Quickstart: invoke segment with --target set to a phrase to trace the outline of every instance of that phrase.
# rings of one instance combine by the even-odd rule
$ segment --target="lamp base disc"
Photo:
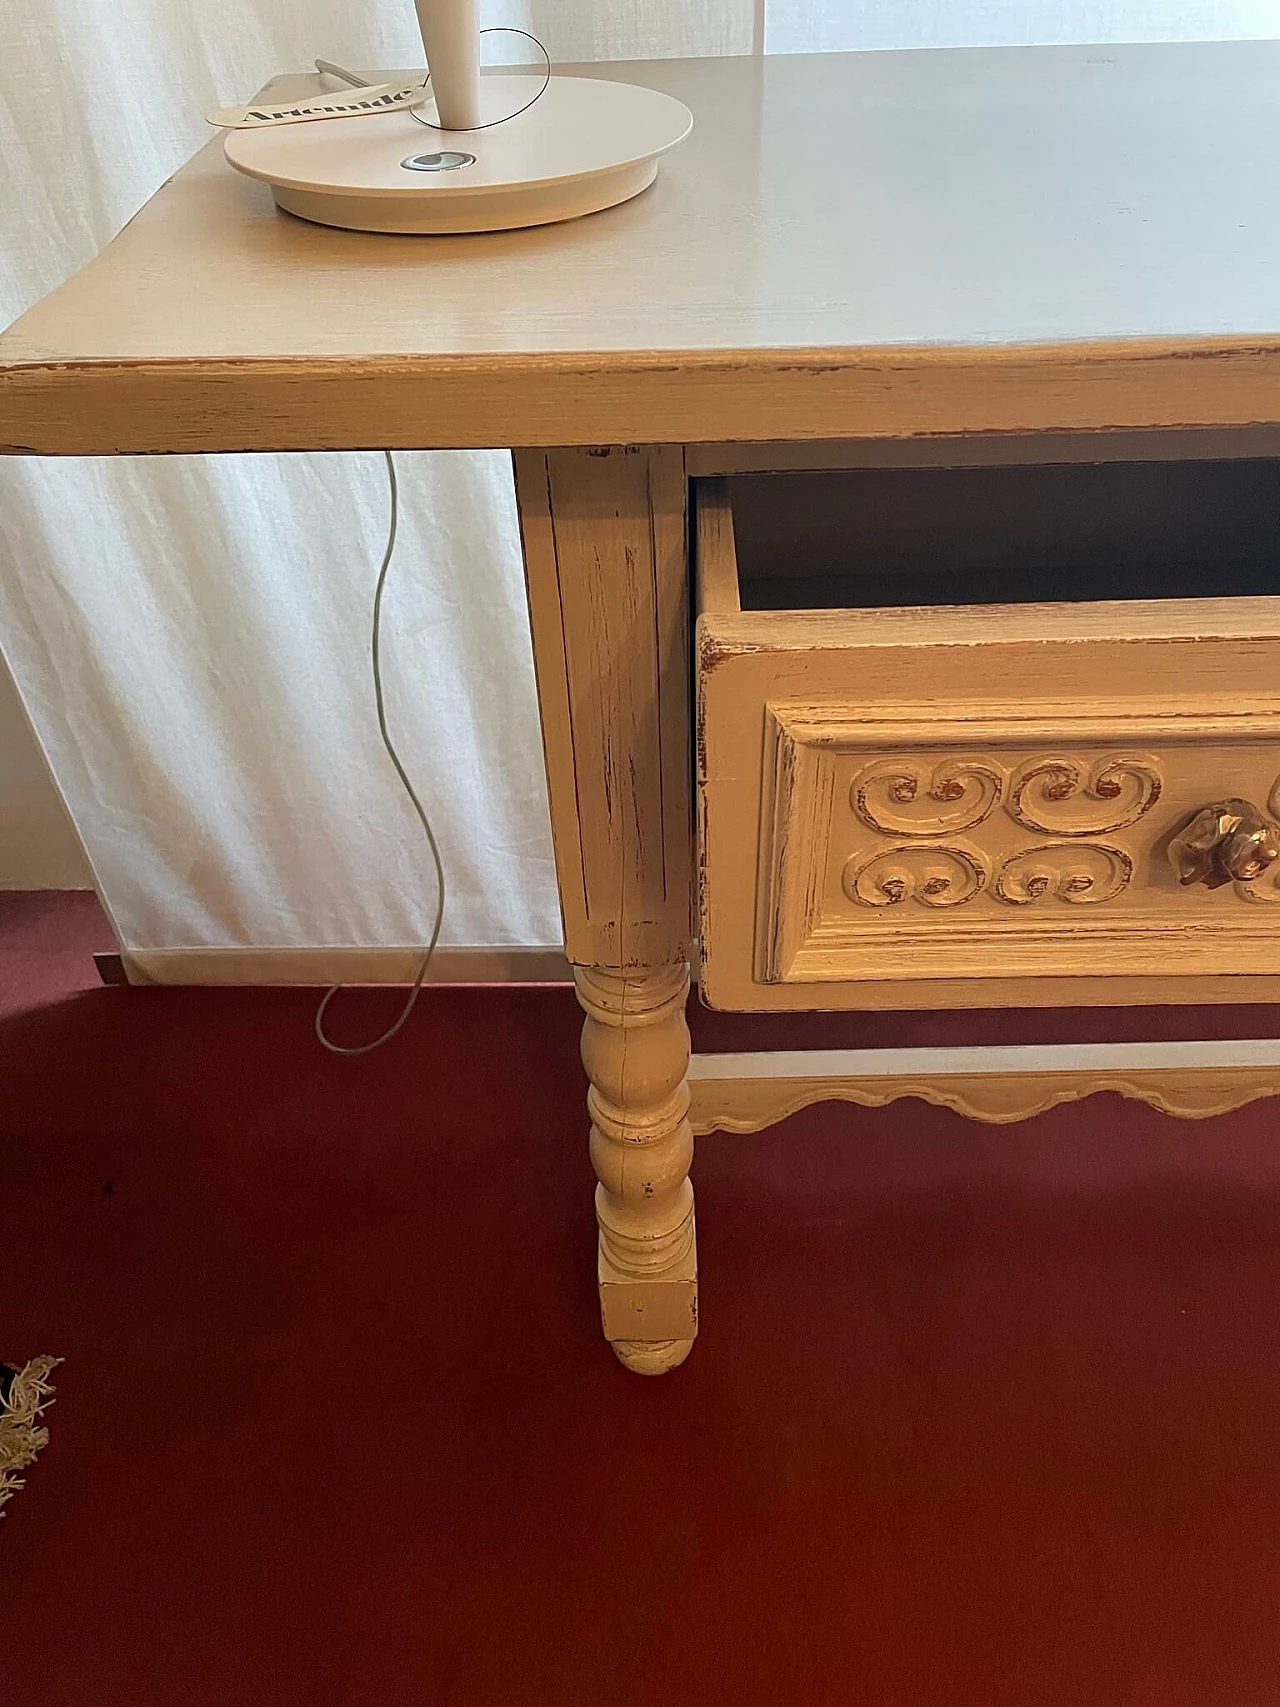
[[[433,102],[417,109],[426,125],[406,111],[229,131],[223,144],[227,160],[236,170],[268,183],[280,208],[320,224],[377,232],[435,234],[508,230],[574,218],[628,201],[655,181],[659,156],[684,139],[692,129],[692,116],[679,100],[642,86],[555,75],[535,101],[545,79],[529,73],[486,73],[481,82],[483,127],[465,132],[436,129]]]

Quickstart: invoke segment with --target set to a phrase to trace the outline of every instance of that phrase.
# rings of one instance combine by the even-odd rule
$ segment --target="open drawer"
[[[702,991],[712,1006],[737,1009],[1280,1000],[1280,779],[1280,463],[1236,461],[753,475],[696,483],[698,789]]]

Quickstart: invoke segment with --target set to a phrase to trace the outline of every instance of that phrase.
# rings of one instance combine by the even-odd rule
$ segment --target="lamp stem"
[[[481,125],[479,54],[479,0],[415,0],[416,9],[440,125],[449,130],[471,130]]]

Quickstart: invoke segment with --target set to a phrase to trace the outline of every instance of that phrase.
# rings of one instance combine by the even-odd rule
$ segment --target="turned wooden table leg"
[[[689,984],[688,966],[681,964],[632,972],[583,967],[575,970],[578,998],[587,1016],[582,1035],[582,1057],[590,1080],[591,1154],[597,1176],[598,1272],[603,1329],[620,1361],[637,1373],[660,1374],[679,1365],[690,1352],[697,1327],[696,1247],[693,1192],[688,1173],[693,1153],[687,1073],[691,1045],[684,1010]]]
[[[684,1361],[696,1330],[696,1286],[688,1083],[689,1037],[684,1017],[691,932],[692,872],[687,487],[682,449],[668,446],[518,451],[515,465],[565,941],[586,1018],[581,1049],[590,1081],[591,1151],[597,1176],[598,1266],[604,1333],[627,1368],[655,1375]]]

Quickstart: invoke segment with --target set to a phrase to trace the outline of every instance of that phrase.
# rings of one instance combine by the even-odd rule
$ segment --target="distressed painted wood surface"
[[[603,1332],[622,1362],[637,1373],[661,1374],[681,1363],[691,1350],[698,1323],[694,1197],[688,1174],[693,1155],[688,1071],[690,1044],[684,1009],[690,983],[687,965],[677,964],[639,973],[580,967],[576,975],[578,998],[586,1014],[581,1054],[589,1077],[590,1151],[597,1177],[598,1277]]]
[[[1170,1116],[1199,1119],[1228,1113],[1253,1101],[1280,1095],[1280,1068],[1199,1068],[1180,1070],[1051,1072],[940,1077],[904,1074],[890,1078],[857,1076],[752,1078],[694,1082],[691,1118],[696,1135],[718,1131],[750,1133],[766,1128],[815,1103],[832,1100],[879,1108],[912,1097],[983,1123],[1010,1124],[1026,1120],[1053,1107],[1105,1092],[1144,1102]]]
[[[230,172],[215,140],[161,190],[95,262],[29,312],[0,341],[0,448],[48,453],[838,439],[936,434],[1229,426],[1280,422],[1279,155],[1273,144],[1280,43],[793,56],[612,65],[608,74],[670,91],[694,111],[694,136],[664,161],[655,187],[625,207],[545,230],[452,238],[385,237],[329,230],[276,214],[268,190]],[[306,93],[315,80],[295,77],[271,85],[279,96]]]
[[[691,1122],[695,1132],[758,1130],[818,1101],[844,1100],[875,1108],[912,1096],[982,1122],[1012,1123],[1100,1091],[1144,1101],[1170,1115],[1196,1119],[1224,1113],[1260,1098],[1280,1094],[1280,1040],[1264,1038],[1203,1041],[811,1050],[695,1055],[690,1062]]]
[[[689,766],[690,661],[686,481],[679,447],[518,452],[516,476],[567,955],[575,963],[636,970],[687,958],[691,929],[691,848]]]
[[[662,1374],[687,1356],[697,1329],[696,1244],[690,1166],[687,1000],[692,893],[689,750],[690,652],[686,480],[680,448],[612,448],[517,452],[517,483],[556,855],[568,952],[585,1015],[581,1050],[590,1083],[591,1155],[597,1175],[598,1271],[603,1329],[621,1361],[638,1373]]]

